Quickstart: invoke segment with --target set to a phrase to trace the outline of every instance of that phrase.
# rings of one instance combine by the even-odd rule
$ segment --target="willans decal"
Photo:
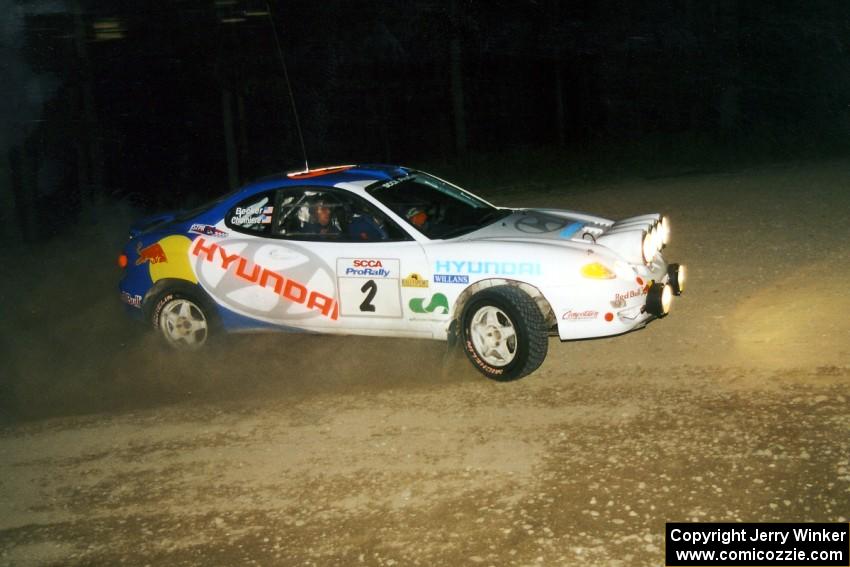
[[[465,275],[454,275],[440,274],[436,274],[432,277],[435,283],[460,284],[469,284],[469,277]]]

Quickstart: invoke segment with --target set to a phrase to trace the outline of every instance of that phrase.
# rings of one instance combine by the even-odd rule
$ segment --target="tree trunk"
[[[722,89],[719,93],[719,99],[717,104],[719,111],[719,127],[725,138],[733,137],[740,123],[740,102],[742,91],[740,86],[741,70],[741,58],[739,46],[740,38],[738,4],[731,1],[719,2],[719,9],[717,13],[718,29],[722,30],[718,37],[724,72],[723,76]]]
[[[563,97],[563,91],[561,67],[559,59],[556,57],[553,62],[554,70],[555,92],[555,103],[556,117],[557,137],[558,145],[562,147],[566,144],[566,137],[565,133],[566,129],[565,112]]]
[[[74,0],[72,6],[74,29],[74,42],[78,65],[78,103],[82,108],[83,122],[77,129],[78,179],[81,202],[84,209],[91,205],[104,184],[103,163],[103,154],[97,130],[97,117],[92,85],[91,65],[89,61],[86,43],[86,29],[79,1]]]
[[[230,91],[222,88],[222,101],[223,123],[229,187],[234,190],[239,184],[238,161],[234,131],[232,104],[232,95]]]
[[[20,223],[16,220],[16,195],[13,184],[12,159],[12,150],[5,152],[0,152],[0,235],[6,241],[10,241],[13,243],[20,242],[23,238],[23,234]]]
[[[465,158],[467,151],[467,137],[463,82],[462,53],[460,27],[460,17],[458,13],[458,0],[453,0],[451,4],[451,36],[449,53],[450,59],[450,81],[453,112],[456,156],[461,159]]]
[[[244,166],[248,161],[248,153],[249,149],[247,131],[247,124],[245,106],[245,95],[241,92],[237,92],[237,114],[239,133],[238,148],[239,146],[239,163]]]
[[[455,135],[455,144],[456,152],[459,157],[465,157],[467,150],[467,143],[466,120],[464,108],[464,98],[461,53],[460,39],[456,37],[451,40],[450,48],[451,62],[451,86]]]
[[[35,240],[38,232],[35,207],[35,192],[36,186],[35,175],[37,171],[37,161],[31,153],[33,144],[25,140],[22,144],[11,149],[8,156],[10,164],[10,175],[12,194],[14,205],[14,218],[24,241],[31,242]]]

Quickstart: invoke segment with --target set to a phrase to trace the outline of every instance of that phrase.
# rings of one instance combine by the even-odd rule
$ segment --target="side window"
[[[348,242],[373,242],[410,240],[409,236],[381,212],[365,200],[346,192],[318,187],[286,189],[279,192],[276,208],[278,212],[274,222],[273,236],[302,240]]]
[[[374,241],[396,241],[411,240],[410,236],[383,213],[367,201],[353,194],[346,194],[349,200],[348,206],[350,213],[348,232],[351,241],[365,242]]]
[[[239,203],[226,214],[225,225],[238,232],[259,235],[268,235],[271,231],[274,208],[273,200],[274,196],[273,191],[253,196]]]
[[[280,191],[278,205],[279,214],[276,219],[274,230],[276,236],[290,238],[324,240],[343,240],[344,230],[346,226],[344,211],[339,199],[325,191],[318,189],[286,189]]]

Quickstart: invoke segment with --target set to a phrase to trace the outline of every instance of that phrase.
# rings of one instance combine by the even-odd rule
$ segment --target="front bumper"
[[[631,279],[619,278],[611,280],[590,282],[581,289],[564,288],[555,293],[561,296],[551,303],[557,320],[558,335],[563,340],[574,340],[618,335],[643,327],[652,319],[664,317],[670,312],[674,297],[684,292],[685,268],[678,264],[668,264],[660,258],[648,267],[635,267],[635,276]]]

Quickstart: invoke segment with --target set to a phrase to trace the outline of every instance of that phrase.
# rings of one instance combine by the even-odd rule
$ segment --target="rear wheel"
[[[188,289],[165,291],[157,300],[151,313],[151,322],[154,328],[168,345],[181,350],[197,350],[207,343],[216,325],[215,312],[211,305],[198,294]]]
[[[510,286],[498,286],[481,291],[474,295],[464,309],[461,321],[461,330],[464,349],[469,359],[480,372],[489,378],[500,381],[516,380],[530,374],[542,364],[548,350],[548,330],[543,316],[534,300],[521,290]]]

